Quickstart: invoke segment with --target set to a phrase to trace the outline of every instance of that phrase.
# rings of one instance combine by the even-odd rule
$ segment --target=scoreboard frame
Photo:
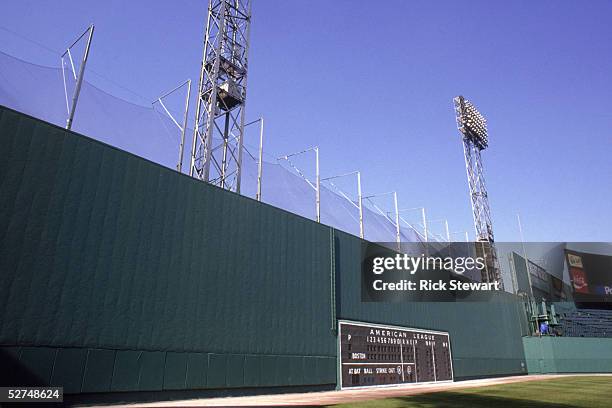
[[[390,387],[408,386],[419,384],[446,383],[454,382],[454,372],[452,358],[452,348],[450,340],[450,335],[448,332],[384,324],[372,323],[351,320],[339,319],[338,324],[337,347],[338,352],[337,359],[337,378],[339,390]],[[361,385],[356,385],[344,384],[343,369],[343,365],[362,365],[358,363],[348,363],[344,362],[343,352],[348,351],[342,349],[342,340],[343,332],[342,328],[349,325],[363,327],[370,329],[382,329],[392,331],[400,331],[423,335],[427,335],[444,336],[447,343],[448,353],[448,357],[450,368],[450,379],[439,380],[435,379],[436,365],[435,350],[432,355],[434,374],[434,380],[423,381],[419,381],[416,374],[417,360],[412,364],[403,362],[403,356],[401,365],[413,365],[416,381],[410,382],[398,382],[383,384]],[[379,365],[396,365],[398,362],[390,363],[382,363],[364,363],[363,365],[370,364]]]

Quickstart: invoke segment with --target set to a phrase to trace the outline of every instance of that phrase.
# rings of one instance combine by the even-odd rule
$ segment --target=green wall
[[[541,337],[524,337],[523,341],[529,374],[564,373],[579,373],[612,372],[612,338],[561,337],[554,337],[545,336]]]
[[[524,357],[521,339],[525,317],[512,295],[501,295],[493,303],[360,303],[360,239],[279,209],[211,186],[120,150],[0,106],[0,363],[5,381],[22,385],[28,382],[64,385],[66,393],[336,384],[336,352],[335,323],[337,318],[450,331],[455,378],[519,374]]]
[[[98,142],[4,108],[0,110],[0,300],[0,339],[4,362],[21,368],[21,375],[57,384],[71,378],[67,392],[205,387],[211,388],[335,383],[335,335],[332,329],[331,298],[330,228],[222,190]]]

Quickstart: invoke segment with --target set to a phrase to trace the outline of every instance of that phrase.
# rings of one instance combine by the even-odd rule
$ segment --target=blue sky
[[[611,1],[468,1],[287,1],[255,0],[253,8],[247,117],[266,117],[267,151],[281,155],[314,145],[320,145],[323,176],[356,169],[361,170],[366,194],[397,190],[402,207],[426,206],[430,218],[448,218],[453,231],[473,230],[462,149],[453,114],[452,97],[461,93],[472,100],[489,121],[490,146],[483,155],[497,241],[519,240],[515,214],[520,211],[527,241],[612,241],[612,111],[610,104],[612,94]],[[0,35],[0,50],[42,65],[58,65],[57,56],[6,31],[16,32],[59,52],[90,22],[97,24],[89,68],[101,75],[88,74],[87,80],[114,94],[144,105],[186,78],[198,78],[207,1],[186,0],[168,2],[136,1],[76,1],[46,2],[26,0],[3,2]]]

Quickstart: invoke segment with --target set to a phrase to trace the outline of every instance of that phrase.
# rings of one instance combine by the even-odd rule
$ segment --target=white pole
[[[263,157],[263,141],[264,123],[264,119],[262,116],[260,119],[260,139],[258,164],[257,187],[256,200],[261,202],[262,194],[262,171],[263,165],[262,167]]]
[[[319,224],[321,220],[320,213],[320,181],[319,160],[319,151],[318,147],[315,147],[316,163],[316,219]]]
[[[450,233],[449,229],[448,220],[444,220],[445,224],[446,235],[447,237],[447,242],[449,242],[451,241],[450,237]]]
[[[421,208],[422,212],[422,216],[423,226],[424,230],[425,242],[428,242],[428,230],[427,225],[426,212],[425,207],[423,207]]]
[[[401,251],[401,237],[400,233],[399,214],[398,203],[397,196],[397,192],[393,192],[394,198],[395,213],[396,233],[396,238],[398,246],[398,250]]]
[[[183,125],[181,131],[181,140],[179,150],[179,159],[177,167],[177,170],[180,174],[182,171],[182,167],[184,151],[185,136],[188,117],[189,104],[190,100],[191,83],[191,79],[188,79],[187,84],[187,91],[185,103],[185,109],[184,114]]]
[[[85,67],[87,62],[94,30],[94,25],[92,24],[89,28],[89,34],[86,46],[81,64],[79,68],[79,72],[72,100],[72,104],[67,121],[66,125],[66,129],[70,130],[71,128],[80,93],[81,88],[84,75]],[[70,46],[68,50],[69,53]]]
[[[363,213],[362,193],[361,184],[361,180],[360,173],[361,172],[357,171],[358,194],[359,215],[360,231],[360,238],[364,240],[364,232]]]
[[[425,206],[421,208],[422,214],[423,230],[425,238],[425,255],[429,257],[428,250],[428,233],[427,222]]]

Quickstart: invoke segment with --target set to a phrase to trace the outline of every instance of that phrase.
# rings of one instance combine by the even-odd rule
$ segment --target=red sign
[[[574,267],[570,267],[570,272],[572,276],[573,285],[574,287],[574,291],[578,293],[589,293],[588,283],[586,277],[586,275],[583,269]]]

